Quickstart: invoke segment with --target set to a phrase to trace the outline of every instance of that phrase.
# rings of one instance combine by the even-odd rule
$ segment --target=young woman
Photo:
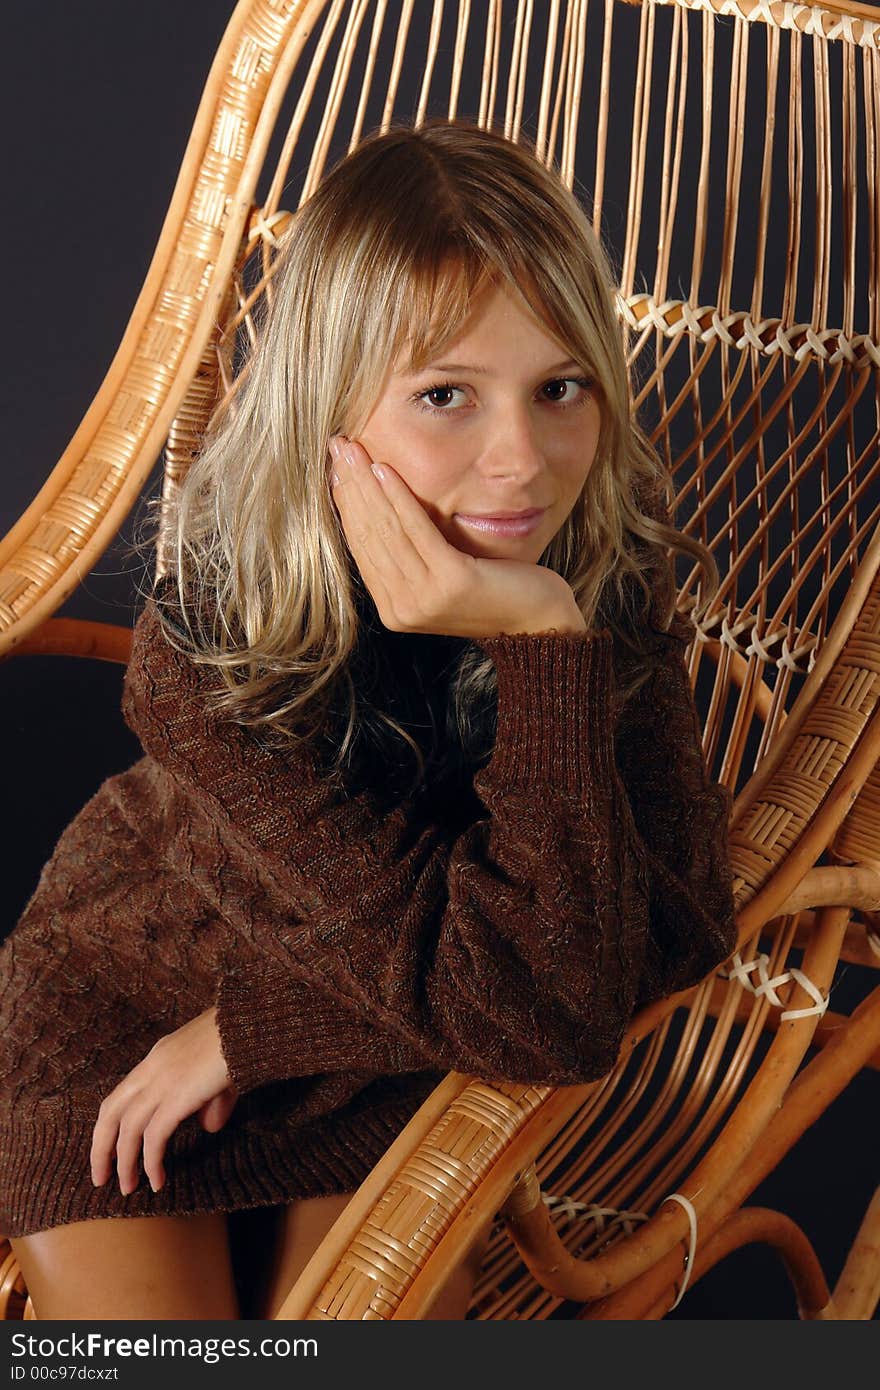
[[[704,569],[710,598],[719,579],[710,553],[671,525],[671,482],[634,419],[609,270],[580,204],[530,149],[463,120],[375,134],[335,166],[293,219],[278,259],[261,339],[166,519],[171,564],[138,618],[122,706],[145,757],[105,783],[65,831],[1,957],[0,1214],[41,1318],[271,1316],[349,1197],[446,1071],[554,1085],[586,1082],[610,1071],[633,1010],[699,980],[729,955],[737,938],[726,840],[731,794],[708,776],[683,651],[695,628],[678,613],[670,549],[689,552]],[[488,1231],[439,1299],[431,1316],[464,1317]],[[260,1270],[234,1264],[235,1247],[262,1243],[272,1256]]]

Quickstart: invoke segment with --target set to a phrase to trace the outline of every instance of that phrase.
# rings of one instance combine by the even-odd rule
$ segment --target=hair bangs
[[[411,285],[411,292],[403,297],[408,317],[407,330],[398,359],[400,371],[419,372],[445,350],[446,346],[457,338],[464,329],[482,292],[494,279],[492,268],[471,249],[465,246],[444,255],[442,264],[436,268],[431,280]]]

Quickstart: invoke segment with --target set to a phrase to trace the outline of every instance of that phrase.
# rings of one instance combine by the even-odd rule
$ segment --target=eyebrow
[[[482,366],[457,363],[429,363],[418,371],[407,373],[407,375],[416,376],[431,372],[445,371],[450,373],[455,372],[469,373],[476,375],[495,376],[494,372],[487,368]],[[548,367],[542,375],[550,376],[555,373],[572,368],[581,370],[581,364],[573,359],[569,359],[561,363]]]

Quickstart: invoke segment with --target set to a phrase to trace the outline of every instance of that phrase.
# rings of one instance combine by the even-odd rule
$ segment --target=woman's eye
[[[413,399],[423,409],[437,413],[448,413],[444,407],[428,398],[446,395],[462,389],[448,383],[440,383],[416,395]]]
[[[555,396],[550,399],[564,406],[585,404],[592,386],[592,380],[583,378],[570,378],[558,379],[548,383],[544,390],[548,387],[553,387],[574,385],[580,387],[582,394],[577,395],[573,398],[561,399]]]
[[[418,393],[412,398],[418,407],[436,415],[457,413],[457,410],[447,403],[440,403],[430,398],[441,397],[449,397],[451,393],[462,392],[462,388],[450,382],[442,382]],[[540,389],[545,392],[550,388],[567,387],[573,385],[581,388],[581,394],[568,399],[555,393],[545,398],[549,403],[564,408],[586,404],[592,383],[589,378],[561,378],[547,383]]]

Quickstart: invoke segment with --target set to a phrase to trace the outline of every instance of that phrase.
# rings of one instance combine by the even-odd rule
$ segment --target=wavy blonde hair
[[[524,141],[515,142],[469,121],[437,119],[368,136],[333,167],[291,220],[278,253],[270,307],[264,312],[256,345],[166,515],[161,532],[172,581],[156,590],[170,642],[219,673],[215,709],[281,744],[330,736],[331,773],[352,764],[359,733],[370,729],[380,745],[409,746],[416,759],[415,786],[426,770],[421,746],[387,708],[371,702],[359,656],[384,639],[369,618],[371,605],[327,487],[328,441],[333,433],[356,437],[374,409],[389,367],[405,351],[414,369],[424,366],[461,332],[481,292],[490,286],[515,287],[538,319],[592,378],[602,414],[598,446],[585,486],[569,517],[538,560],[567,580],[588,628],[607,626],[614,632],[620,703],[648,677],[651,653],[675,619],[676,585],[667,548],[689,552],[704,570],[707,602],[719,588],[712,552],[671,525],[672,480],[632,415],[631,390],[608,262],[579,201]],[[458,639],[447,714],[447,736],[470,759],[488,756],[493,732],[494,664],[475,643]],[[693,632],[680,617],[672,635]]]

